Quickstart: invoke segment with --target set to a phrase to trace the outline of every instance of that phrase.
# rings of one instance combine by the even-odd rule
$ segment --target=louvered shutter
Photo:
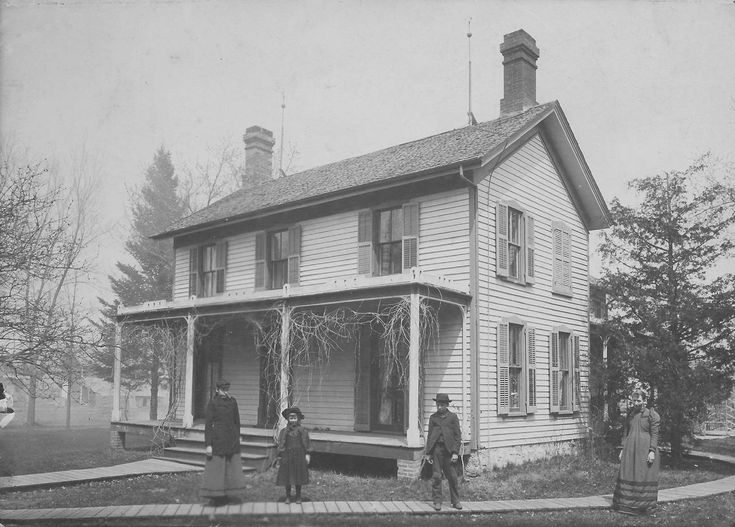
[[[497,365],[498,407],[498,414],[508,414],[510,410],[509,391],[509,363],[510,359],[509,352],[509,324],[506,322],[499,322],[497,328]]]
[[[198,295],[199,283],[199,247],[193,247],[189,249],[189,296]]]
[[[296,225],[289,228],[288,233],[288,247],[289,251],[288,260],[288,283],[292,285],[298,285],[300,280],[300,264],[301,242],[301,225]]]
[[[265,232],[256,233],[255,242],[255,290],[261,290],[266,288],[267,274],[267,238]]]
[[[527,337],[526,349],[527,353],[527,358],[526,362],[527,366],[527,413],[534,413],[536,410],[536,330],[533,328],[528,328],[526,333]]]
[[[532,216],[526,216],[526,283],[532,284],[535,283],[535,252],[534,237],[535,221]]]
[[[508,206],[499,202],[496,206],[496,272],[497,276],[508,277],[509,258],[508,239]]]
[[[406,271],[418,265],[419,208],[418,202],[403,205],[403,236],[402,240],[403,258],[402,269]]]
[[[358,274],[371,276],[373,273],[373,212],[369,210],[359,211],[358,224],[358,251],[357,260]]]
[[[572,391],[573,411],[580,411],[581,407],[581,389],[580,366],[580,336],[573,336],[573,347],[572,358],[573,384]]]
[[[363,329],[360,333],[359,343],[360,344],[356,354],[355,391],[355,416],[354,429],[357,431],[370,431],[370,390],[371,340],[369,337],[369,329]]]
[[[565,293],[570,294],[572,293],[571,264],[571,233],[565,228],[562,232],[562,281],[562,288]]]
[[[563,267],[562,258],[562,232],[560,227],[554,222],[552,225],[552,258],[553,262],[552,277],[552,292],[562,292],[562,271]]]
[[[550,351],[550,358],[549,362],[550,374],[550,412],[560,412],[560,401],[559,380],[560,376],[559,363],[559,333],[555,331],[550,334],[550,343],[549,347]]]
[[[216,293],[223,293],[225,290],[227,260],[228,242],[226,241],[220,241],[216,243],[215,254],[216,284]]]

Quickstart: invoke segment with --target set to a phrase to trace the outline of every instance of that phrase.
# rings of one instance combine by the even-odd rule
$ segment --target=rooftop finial
[[[470,17],[468,20],[468,29],[466,35],[468,39],[468,62],[469,67],[468,71],[469,75],[468,84],[468,110],[467,114],[468,118],[468,125],[474,125],[478,123],[473,114],[471,106],[472,90],[471,60],[471,39],[472,35],[471,28],[471,22],[472,18]]]
[[[282,106],[281,104],[282,112],[281,129],[279,149],[278,177],[285,175],[283,168],[283,156],[284,134],[284,130],[285,104],[285,92],[282,92]]]

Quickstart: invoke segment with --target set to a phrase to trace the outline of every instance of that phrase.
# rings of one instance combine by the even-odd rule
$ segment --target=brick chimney
[[[540,55],[535,40],[523,29],[504,35],[504,41],[500,46],[500,50],[503,56],[504,76],[504,96],[500,103],[500,116],[503,117],[524,111],[536,105],[536,62]]]
[[[253,126],[246,129],[243,139],[245,146],[245,171],[243,175],[243,187],[251,187],[272,179],[273,175],[272,165],[273,161],[273,149],[275,142],[272,132],[264,128],[257,126]]]

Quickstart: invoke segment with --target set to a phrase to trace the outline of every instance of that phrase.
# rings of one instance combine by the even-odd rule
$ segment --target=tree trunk
[[[157,357],[153,357],[151,369],[150,403],[149,408],[149,419],[154,421],[158,419],[158,395],[160,372],[160,362]]]
[[[66,428],[69,429],[71,428],[71,423],[72,389],[72,375],[70,374],[67,379],[67,387],[66,410]]]
[[[37,379],[34,371],[31,375],[29,385],[29,392],[27,412],[27,424],[30,426],[36,426],[36,414],[35,409],[37,386]]]

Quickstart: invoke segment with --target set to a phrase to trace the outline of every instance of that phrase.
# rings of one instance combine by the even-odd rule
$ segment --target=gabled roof
[[[311,169],[298,173],[267,181],[250,188],[242,188],[207,207],[175,222],[153,238],[167,237],[241,220],[257,217],[283,208],[296,206],[338,195],[344,191],[375,187],[381,184],[443,169],[487,161],[487,155],[498,151],[511,139],[518,138],[549,116],[561,111],[557,101],[536,106],[518,114],[457,129]],[[603,217],[608,212],[600,196],[604,208]]]

